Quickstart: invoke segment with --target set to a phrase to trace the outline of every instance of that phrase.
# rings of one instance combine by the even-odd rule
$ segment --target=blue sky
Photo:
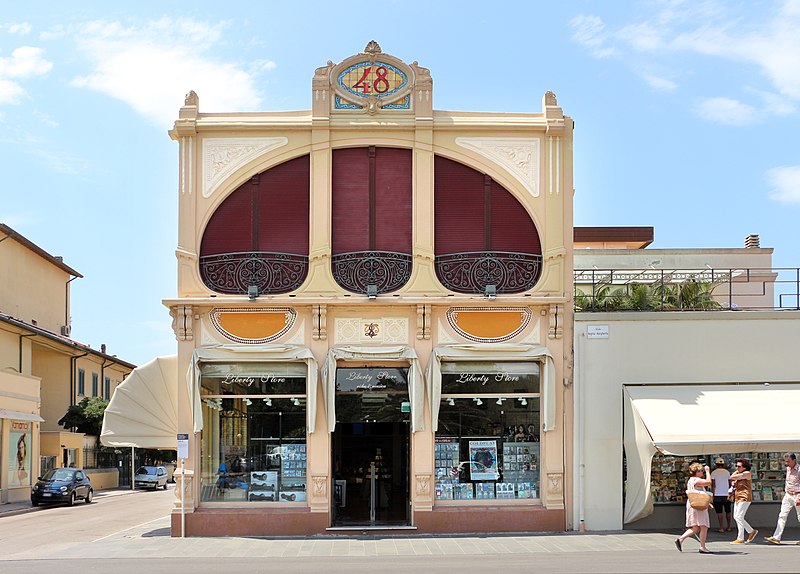
[[[176,349],[170,317],[160,301],[176,294],[177,145],[166,136],[189,89],[198,92],[202,111],[309,109],[314,68],[359,52],[373,38],[388,53],[432,70],[435,109],[490,111],[540,111],[543,92],[553,90],[566,113],[575,119],[575,225],[654,225],[657,247],[739,247],[749,233],[759,233],[762,246],[776,248],[773,266],[800,267],[796,229],[800,215],[800,1],[775,1],[485,2],[384,2],[363,4],[323,2],[29,1],[0,0],[0,220],[85,275],[72,284],[73,337],[138,364]]]

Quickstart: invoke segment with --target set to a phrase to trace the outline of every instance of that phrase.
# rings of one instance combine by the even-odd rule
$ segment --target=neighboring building
[[[82,276],[59,257],[54,257],[6,225],[0,225],[0,313],[0,423],[2,427],[0,446],[0,484],[3,502],[24,500],[30,497],[31,480],[48,467],[67,465],[83,466],[84,434],[70,432],[57,425],[70,405],[78,403],[84,396],[101,396],[108,400],[116,387],[136,366],[70,339],[70,282]]]
[[[538,112],[502,113],[434,111],[431,72],[390,56],[372,41],[363,53],[318,69],[313,77],[312,110],[295,112],[201,113],[198,96],[191,91],[170,135],[180,146],[178,297],[167,300],[178,342],[178,382],[189,372],[194,385],[189,393],[179,384],[178,432],[189,432],[185,522],[188,535],[276,535],[404,529],[426,532],[559,531],[571,526],[572,394],[569,386],[572,336],[572,123],[548,91]],[[180,500],[173,514],[173,533],[181,532]]]
[[[576,228],[575,275],[576,300],[584,305],[575,315],[575,501],[573,519],[576,528],[599,530],[680,528],[683,524],[688,463],[697,459],[711,465],[721,456],[730,470],[734,458],[745,457],[753,460],[755,502],[748,513],[748,521],[755,526],[773,526],[783,488],[783,451],[798,449],[800,433],[790,414],[800,409],[800,369],[794,360],[800,333],[799,269],[772,269],[772,249],[761,248],[757,236],[748,236],[744,248],[712,249],[645,249],[652,241],[652,228]],[[682,300],[669,296],[681,292]],[[613,292],[625,293],[615,300]],[[712,297],[697,297],[707,291]]]

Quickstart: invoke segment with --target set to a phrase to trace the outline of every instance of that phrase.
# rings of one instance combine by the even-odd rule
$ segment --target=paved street
[[[684,553],[678,553],[672,542],[678,532],[654,533],[631,532],[461,536],[343,537],[325,536],[302,538],[170,538],[168,514],[173,499],[171,492],[109,492],[96,497],[96,504],[44,509],[12,516],[4,515],[0,506],[0,572],[7,574],[49,572],[56,568],[58,574],[81,574],[97,572],[170,574],[177,570],[195,574],[227,572],[283,572],[348,573],[378,570],[381,574],[443,572],[482,569],[564,573],[590,571],[594,573],[631,572],[794,572],[800,556],[800,546],[788,544],[778,547],[762,541],[742,547],[729,545],[730,535],[711,534],[709,546],[716,554],[708,557],[697,553],[697,541],[687,540]],[[800,539],[800,532],[791,528],[784,537],[788,543]]]

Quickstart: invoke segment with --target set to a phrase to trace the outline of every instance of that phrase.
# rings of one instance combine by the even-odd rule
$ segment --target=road
[[[194,574],[218,574],[222,572],[346,574],[378,570],[381,574],[448,573],[480,569],[494,572],[561,573],[703,572],[796,572],[800,555],[800,546],[785,544],[779,547],[763,542],[763,533],[757,543],[731,547],[729,534],[711,533],[708,546],[716,553],[710,556],[697,554],[697,542],[689,539],[680,554],[672,544],[678,532],[637,532],[575,533],[459,536],[453,535],[378,537],[374,536],[265,538],[228,537],[179,539],[169,535],[169,515],[173,502],[172,488],[168,491],[100,494],[91,505],[46,508],[15,516],[0,516],[0,574],[107,574],[172,574],[185,571]],[[793,524],[784,537],[788,542],[798,540],[800,533]]]
[[[31,512],[0,518],[0,557],[7,558],[14,556],[29,557],[38,555],[48,546],[72,547],[76,545],[89,544],[117,534],[136,526],[160,520],[167,526],[174,498],[173,486],[166,491],[152,491],[138,490],[133,492],[117,491],[97,492],[91,505],[78,500],[74,507],[60,506],[41,506]],[[0,572],[5,569],[0,565]]]

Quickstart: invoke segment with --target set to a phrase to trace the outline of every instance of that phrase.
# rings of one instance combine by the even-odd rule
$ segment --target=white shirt
[[[727,496],[729,487],[729,481],[730,475],[729,471],[724,468],[717,468],[711,472],[711,478],[714,482],[714,496]]]

